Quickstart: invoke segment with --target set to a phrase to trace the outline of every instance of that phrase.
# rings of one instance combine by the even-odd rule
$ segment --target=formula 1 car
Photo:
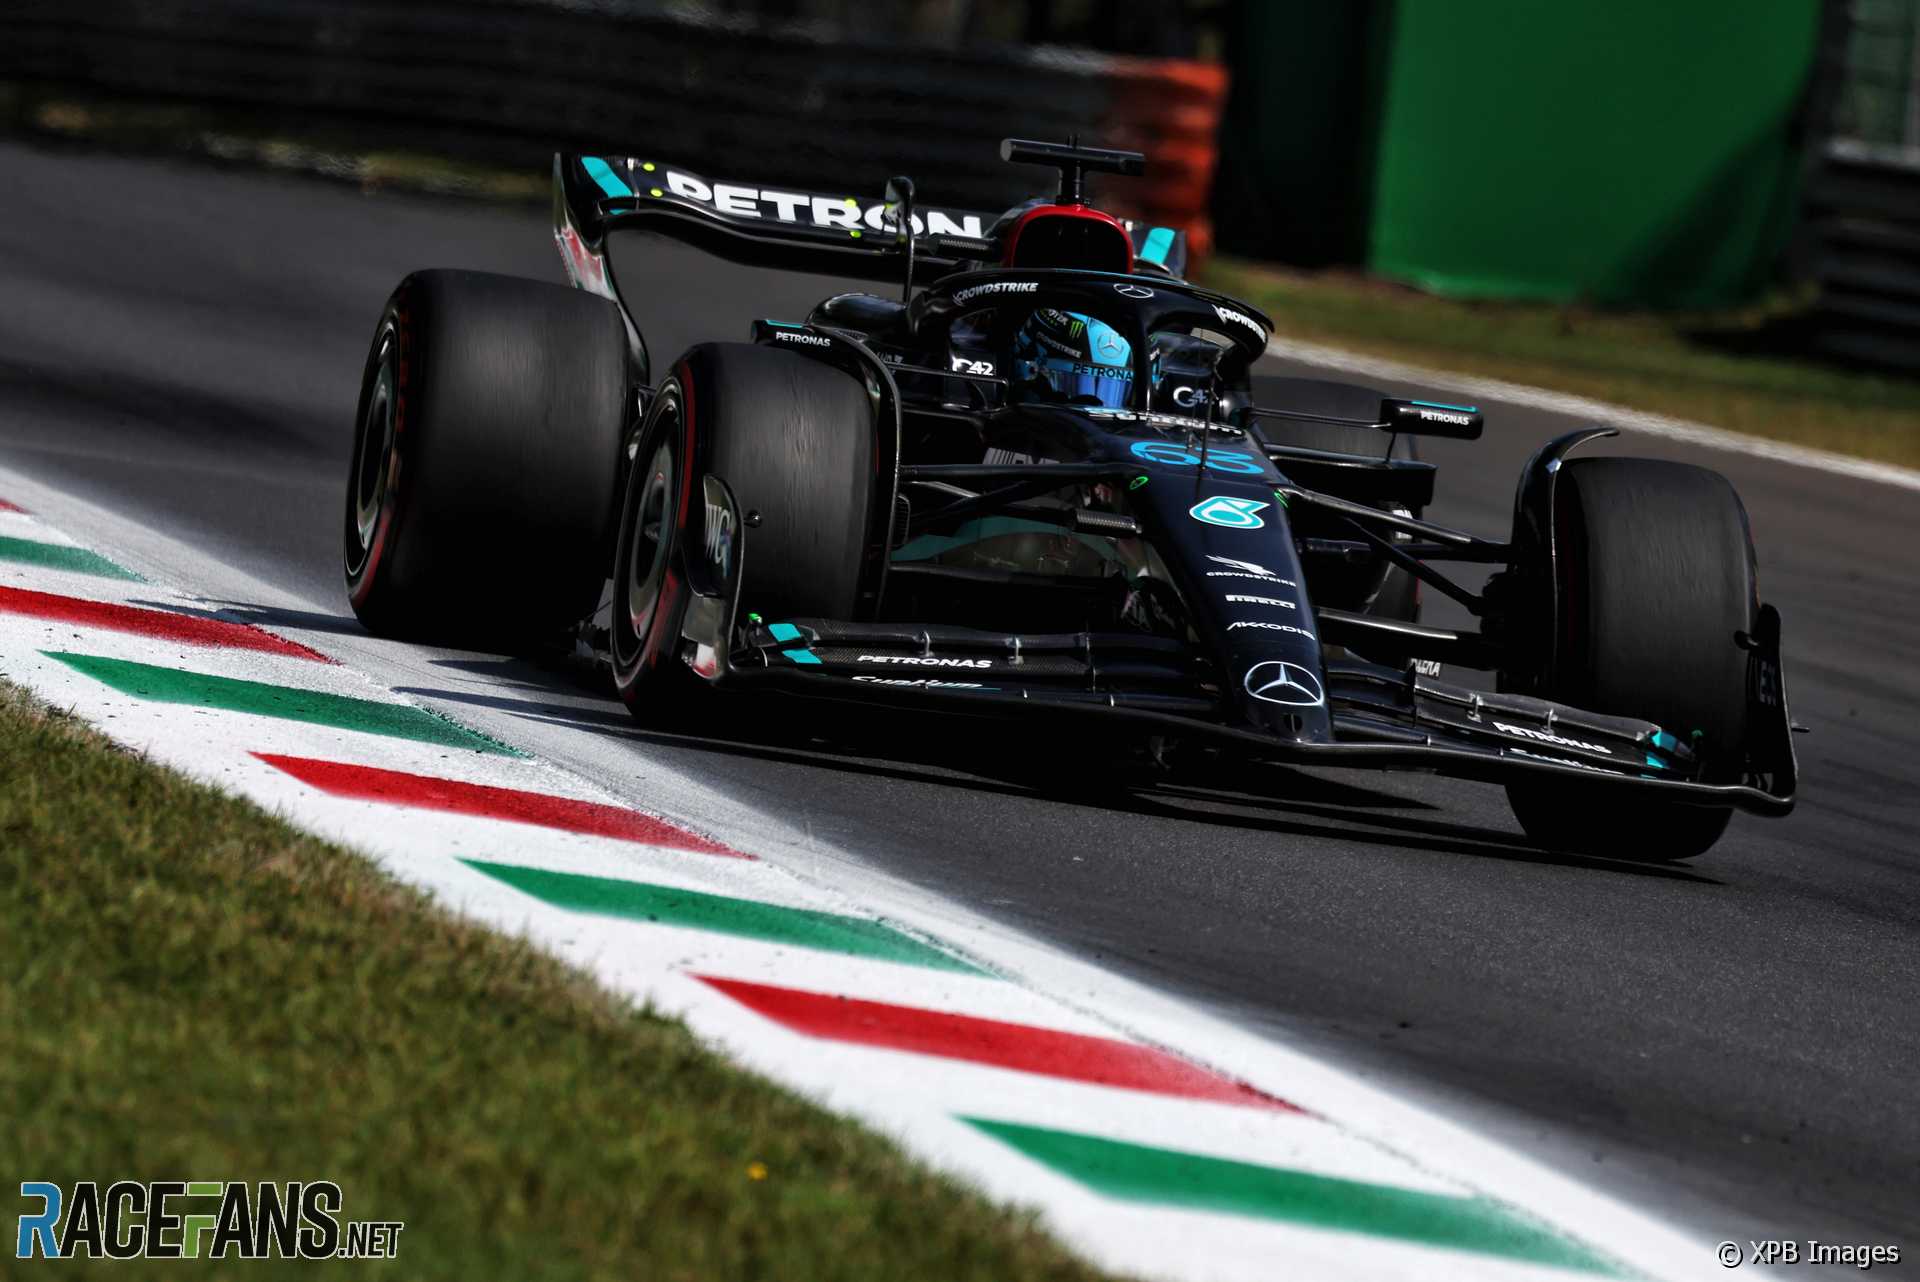
[[[1520,824],[1541,846],[1631,858],[1685,858],[1713,845],[1734,809],[1779,816],[1791,810],[1797,780],[1775,608],[1759,603],[1746,511],[1726,479],[1703,469],[1641,458],[1567,458],[1602,427],[1548,441],[1522,471],[1508,538],[1488,539],[1423,520],[1436,470],[1407,448],[1416,436],[1479,437],[1481,411],[1311,380],[1277,380],[1278,403],[1255,404],[1251,374],[1272,325],[1255,307],[1185,281],[1185,237],[1102,213],[1082,192],[1085,173],[1141,174],[1138,153],[1008,139],[1001,158],[1059,169],[1059,192],[999,215],[920,205],[909,179],[892,179],[880,201],[711,180],[655,158],[556,155],[553,228],[574,287],[444,269],[406,277],[384,309],[365,368],[345,513],[345,575],[353,610],[373,632],[480,643],[566,635],[602,654],[621,699],[643,721],[684,713],[712,688],[780,691],[978,716],[1086,718],[1132,740],[1299,765],[1420,769],[1504,784]],[[606,255],[608,233],[633,227],[672,236],[737,262],[891,283],[892,295],[842,292],[800,317],[753,319],[748,342],[698,344],[659,374]],[[1481,623],[1477,633],[1421,625],[1420,584],[1460,601]],[[1435,567],[1450,562],[1498,566],[1482,592],[1469,591]],[[1493,672],[1497,693],[1444,681],[1442,664]]]

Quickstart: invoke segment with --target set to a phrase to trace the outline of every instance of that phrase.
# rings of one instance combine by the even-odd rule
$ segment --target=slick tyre
[[[711,473],[726,482],[744,519],[740,610],[774,621],[800,617],[850,619],[857,610],[875,492],[875,415],[867,390],[850,375],[803,356],[750,344],[707,344],[691,348],[662,383],[639,433],[616,533],[609,645],[617,691],[638,720],[660,725],[688,714],[701,684],[679,658],[680,632],[688,601],[687,557],[701,533],[701,476]]]
[[[1754,555],[1746,512],[1730,484],[1716,472],[1671,462],[1622,457],[1568,461],[1559,471],[1554,497],[1557,596],[1552,665],[1544,696],[1590,711],[1648,719],[1697,748],[1707,782],[1738,782],[1747,730],[1747,653],[1735,638],[1752,629],[1758,608]],[[1716,842],[1726,828],[1732,809],[1686,805],[1558,781],[1527,781],[1506,788],[1514,813],[1528,835],[1547,848],[1620,858],[1675,861],[1701,854]]]
[[[345,503],[344,570],[351,606],[374,633],[467,645],[515,646],[562,630],[591,611],[602,583],[623,420],[630,395],[624,326],[612,302],[542,282],[476,272],[431,270],[408,276],[389,299],[376,332],[363,375]]]

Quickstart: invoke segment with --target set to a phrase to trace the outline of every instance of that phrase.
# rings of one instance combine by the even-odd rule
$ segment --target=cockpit
[[[993,373],[1008,380],[1008,398],[1015,403],[1038,403],[1118,409],[1142,408],[1164,413],[1203,416],[1221,362],[1233,346],[1228,336],[1201,327],[1157,329],[1146,336],[1144,371],[1135,355],[1135,345],[1118,325],[1091,313],[1045,306],[1011,307],[1004,304],[962,316],[951,327],[949,368],[962,372]],[[1135,381],[1145,376],[1148,395],[1136,399]]]

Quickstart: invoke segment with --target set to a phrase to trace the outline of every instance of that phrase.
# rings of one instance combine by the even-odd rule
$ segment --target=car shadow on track
[[[1160,804],[1141,808],[1142,813],[1174,816],[1189,821],[1300,836],[1344,838],[1374,845],[1459,854],[1538,865],[1587,869],[1714,886],[1725,885],[1722,881],[1676,865],[1601,858],[1539,848],[1522,836],[1479,827],[1373,813],[1355,815],[1338,806],[1298,801],[1275,803],[1242,795],[1222,796],[1196,790],[1171,788],[1160,790],[1170,798],[1185,798],[1236,807],[1263,805],[1287,813],[1288,819]],[[1343,821],[1337,829],[1299,822],[1292,815]]]
[[[643,728],[610,696],[604,673],[571,659],[476,655],[432,658],[429,665],[485,682],[485,690],[398,686],[398,694],[494,709],[524,719],[659,748],[755,759],[800,768],[968,790],[1172,821],[1545,866],[1576,868],[1716,886],[1724,884],[1687,868],[1542,850],[1520,834],[1402,812],[1437,810],[1427,801],[1282,766],[1210,757],[1203,785],[1168,776],[1120,753],[1089,756],[1088,739],[1026,727],[1010,736],[1002,722],[798,699],[783,695],[756,695],[758,715],[742,716],[722,698],[711,702],[712,717],[687,730]],[[217,601],[220,615],[266,626],[349,635],[366,635],[353,616]]]
[[[492,708],[512,715],[659,748],[753,759],[856,776],[957,788],[1021,799],[1087,807],[1159,820],[1225,826],[1282,835],[1613,873],[1718,886],[1724,883],[1683,868],[1541,850],[1517,833],[1388,811],[1431,811],[1437,808],[1424,801],[1280,766],[1231,763],[1211,772],[1205,787],[1156,778],[1126,762],[1086,761],[1086,741],[1030,733],[1009,737],[1001,723],[947,723],[930,736],[926,715],[834,705],[831,722],[820,716],[821,703],[758,695],[757,701],[785,700],[792,716],[720,717],[687,733],[639,727],[619,705],[585,707],[548,698],[514,698],[495,693],[414,686],[395,691],[405,695]],[[440,665],[486,673],[528,690],[538,668],[520,661],[437,660]]]
[[[352,614],[333,614],[257,605],[243,602],[211,600],[204,602],[205,608],[195,609],[173,602],[132,600],[130,604],[147,606],[167,611],[248,624],[258,627],[364,637],[371,635]]]

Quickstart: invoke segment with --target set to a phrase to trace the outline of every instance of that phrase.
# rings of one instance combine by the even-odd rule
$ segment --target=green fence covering
[[[1366,259],[1372,271],[1451,295],[1709,307],[1748,298],[1764,281],[1792,227],[1800,168],[1799,113],[1818,44],[1819,0],[1618,0],[1541,3],[1532,0],[1399,0],[1390,23]]]

